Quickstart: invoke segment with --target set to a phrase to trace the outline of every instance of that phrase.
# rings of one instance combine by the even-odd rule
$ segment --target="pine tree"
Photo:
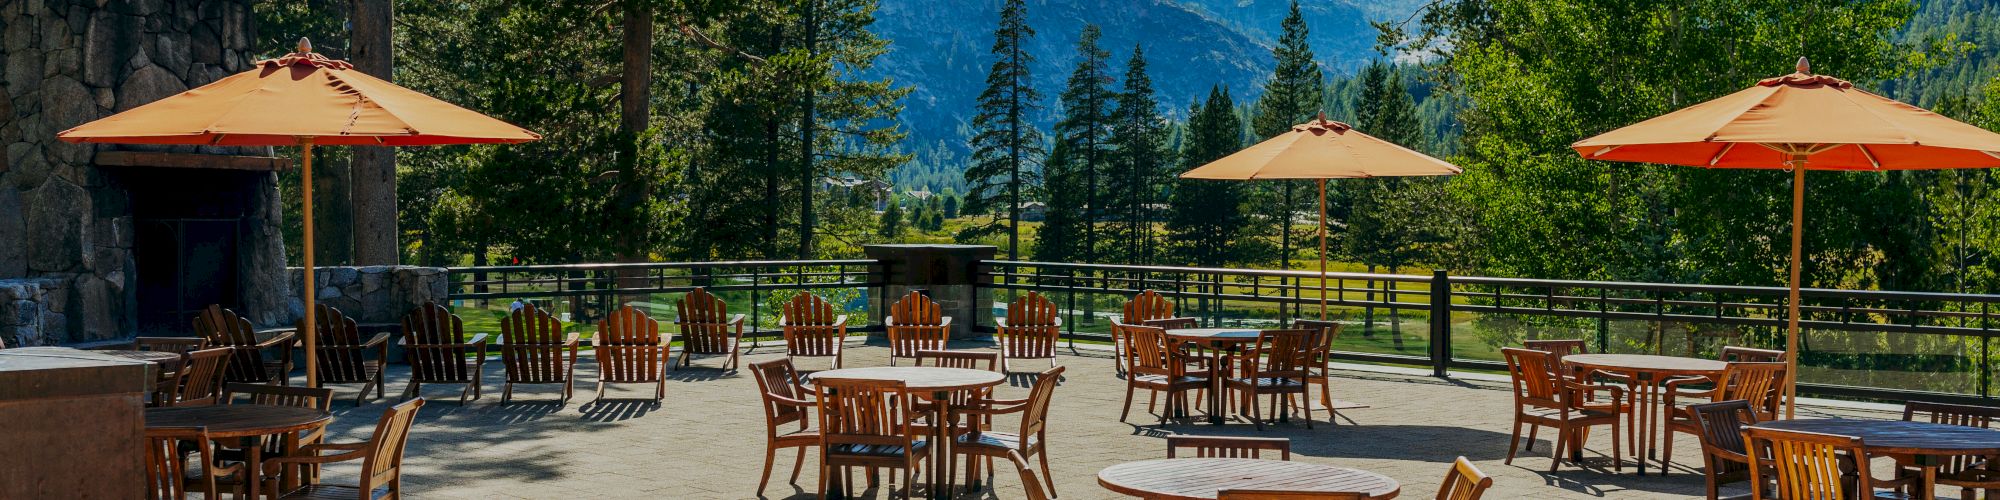
[[[1084,226],[1088,223],[1084,215],[1083,196],[1074,187],[1081,176],[1081,156],[1068,141],[1057,141],[1044,164],[1042,177],[1044,182],[1040,197],[1046,204],[1045,217],[1036,238],[1033,259],[1049,262],[1075,262],[1085,258],[1083,240]]]
[[[1234,181],[1184,179],[1177,181],[1173,194],[1166,229],[1175,262],[1179,264],[1214,267],[1242,261],[1242,238],[1248,218],[1243,210],[1246,183]],[[1181,170],[1192,169],[1237,151],[1242,147],[1242,126],[1226,88],[1213,87],[1205,103],[1192,106],[1187,123],[1187,135],[1182,151]]]
[[[959,217],[959,201],[958,197],[949,194],[941,195],[944,199],[943,203],[944,207],[943,213],[945,218],[950,219]]]
[[[1347,253],[1363,264],[1386,267],[1392,272],[1423,257],[1421,244],[1437,239],[1436,228],[1426,215],[1437,211],[1425,209],[1426,202],[1442,199],[1442,178],[1386,178],[1344,180],[1352,189],[1352,209],[1347,221],[1347,236],[1344,240]],[[1355,104],[1357,112],[1357,129],[1384,140],[1415,149],[1421,149],[1423,133],[1415,105],[1399,74],[1388,65],[1378,61],[1365,68],[1361,75],[1361,92]]]
[[[1076,250],[1064,261],[1097,262],[1097,227],[1103,208],[1100,198],[1100,172],[1104,171],[1110,159],[1112,146],[1109,137],[1115,95],[1109,88],[1112,82],[1107,65],[1109,53],[1097,46],[1101,33],[1097,26],[1087,24],[1080,35],[1077,50],[1078,61],[1060,98],[1063,116],[1055,125],[1056,142],[1065,146],[1073,157],[1068,159],[1067,172],[1075,175],[1059,185],[1061,194],[1075,199],[1067,209],[1076,210],[1074,222],[1080,225],[1082,241],[1071,246]],[[1051,212],[1057,209],[1055,199],[1049,198],[1049,208]],[[1046,239],[1038,239],[1038,245],[1047,245]]]
[[[1294,0],[1288,14],[1281,22],[1281,36],[1271,51],[1276,62],[1271,79],[1265,84],[1263,96],[1258,100],[1251,130],[1259,140],[1274,137],[1290,130],[1292,126],[1312,118],[1323,111],[1324,78],[1307,39],[1309,34],[1298,3]],[[1299,195],[1304,181],[1282,180],[1257,182],[1262,204],[1272,208],[1268,216],[1279,241],[1278,255],[1281,267],[1289,267],[1294,255],[1294,235],[1293,214],[1302,208],[1306,197]]]
[[[900,201],[891,197],[879,218],[877,233],[880,236],[893,239],[901,234],[903,225],[903,214]]]
[[[1105,212],[1116,222],[1108,226],[1111,261],[1145,266],[1156,262],[1153,207],[1161,202],[1167,181],[1166,168],[1172,161],[1165,119],[1161,116],[1142,48],[1135,46],[1127,63],[1122,89],[1116,97],[1117,105],[1111,116],[1111,129],[1108,139],[1113,147],[1108,164],[1109,170]]]
[[[1031,85],[1029,68],[1034,59],[1024,44],[1036,33],[1026,24],[1024,0],[1005,0],[991,53],[997,57],[986,79],[987,87],[978,98],[977,113],[973,119],[974,135],[971,140],[974,164],[964,172],[969,190],[961,210],[968,213],[994,216],[986,223],[969,226],[956,237],[961,241],[972,240],[1004,230],[1009,234],[1007,255],[1010,260],[1018,259],[1020,210],[1023,190],[1034,183],[1030,169],[1040,156],[1041,133],[1030,121],[1032,114],[1040,109],[1040,94]],[[1004,203],[1006,223],[998,221]]]

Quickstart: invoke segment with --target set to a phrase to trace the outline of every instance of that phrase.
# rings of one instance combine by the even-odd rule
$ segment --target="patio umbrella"
[[[1863,171],[2000,167],[2000,135],[1907,104],[1856,89],[1847,81],[1828,76],[1811,74],[1808,61],[1801,57],[1793,74],[1765,79],[1747,89],[1574,143],[1572,147],[1585,158],[1714,168],[1787,169],[1792,172],[1793,199],[1787,337],[1786,418],[1792,417],[1796,394],[1799,325],[1801,232],[1806,170]]]
[[[312,181],[312,146],[322,145],[406,146],[524,142],[540,139],[538,134],[415,92],[358,71],[351,64],[312,53],[310,43],[302,38],[297,53],[257,62],[251,70],[58,133],[58,137],[66,142],[230,146],[300,146],[302,158],[304,332],[308,386],[316,386],[315,292]]]
[[[1342,122],[1326,120],[1323,114],[1312,121],[1294,126],[1287,132],[1182,174],[1180,178],[1235,180],[1273,179],[1311,179],[1317,181],[1319,194],[1319,222],[1320,318],[1325,320],[1327,303],[1325,282],[1327,245],[1326,183],[1329,179],[1414,176],[1455,175],[1462,171],[1459,167],[1424,154],[1363,133]]]

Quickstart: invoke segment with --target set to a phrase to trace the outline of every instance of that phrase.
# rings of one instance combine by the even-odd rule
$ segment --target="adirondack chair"
[[[995,337],[1001,349],[1002,358],[1001,367],[1003,372],[1012,372],[1011,362],[1016,359],[1048,359],[1055,366],[1056,345],[1060,337],[1061,319],[1054,303],[1036,292],[1030,292],[1010,303],[1006,318],[994,318],[997,325]]]
[[[942,310],[935,302],[917,291],[911,291],[893,305],[884,322],[891,348],[890,364],[895,367],[897,358],[915,358],[917,352],[927,350],[943,350],[949,337],[951,317],[942,315]]]
[[[683,348],[680,363],[682,367],[690,366],[692,355],[727,355],[726,366],[728,370],[736,370],[740,359],[738,346],[742,335],[745,316],[741,314],[730,315],[727,311],[727,304],[702,288],[696,288],[685,296],[679,305],[679,315],[676,322],[680,329],[683,340]]]
[[[510,402],[514,384],[562,384],[561,402],[567,403],[573,392],[573,376],[580,336],[575,332],[565,333],[561,320],[532,304],[526,304],[502,320],[501,327],[501,350],[507,378],[503,386],[503,404]]]
[[[193,324],[198,334],[207,340],[210,347],[235,347],[226,377],[228,382],[267,383],[289,386],[289,373],[293,367],[292,349],[298,338],[295,334],[282,334],[260,342],[250,322],[218,304],[209,306],[195,317]],[[266,358],[266,349],[277,353],[278,359],[274,360]]]
[[[842,346],[847,335],[846,325],[847,315],[837,315],[831,304],[815,295],[808,293],[800,293],[783,305],[780,323],[786,342],[787,356],[795,362],[802,357],[832,357],[832,369],[839,369],[842,365]]]
[[[378,398],[384,396],[383,367],[388,358],[388,332],[381,332],[364,341],[359,334],[357,322],[337,309],[325,304],[317,304],[316,308],[317,362],[320,384],[364,383],[356,397],[355,406],[361,405],[367,397],[369,389],[373,388]]]
[[[1121,375],[1125,374],[1129,368],[1127,351],[1130,345],[1129,339],[1125,338],[1117,326],[1118,322],[1128,325],[1157,327],[1165,329],[1180,328],[1189,328],[1198,325],[1199,318],[1174,316],[1174,303],[1153,290],[1144,290],[1123,306],[1123,314],[1119,321],[1114,323],[1112,331],[1114,354],[1118,362],[1115,366],[1116,372]]]
[[[411,368],[411,380],[403,396],[406,401],[419,395],[423,383],[465,384],[460,401],[461,405],[465,404],[468,395],[475,400],[481,395],[481,375],[487,352],[487,335],[483,333],[476,334],[467,342],[462,319],[435,302],[427,302],[406,314],[402,319],[406,358]]]
[[[593,342],[600,371],[596,398],[603,399],[607,383],[652,383],[656,385],[655,401],[664,399],[665,372],[669,364],[671,335],[661,333],[658,322],[639,310],[627,305],[606,316],[600,323]]]

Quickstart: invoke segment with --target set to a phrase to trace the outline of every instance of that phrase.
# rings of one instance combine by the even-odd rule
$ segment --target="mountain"
[[[1038,34],[1027,46],[1036,60],[1033,70],[1035,85],[1046,97],[1036,122],[1046,127],[1059,114],[1054,99],[1074,65],[1074,45],[1085,22],[1098,25],[1102,31],[1101,46],[1113,53],[1112,71],[1120,75],[1134,45],[1145,49],[1153,81],[1169,116],[1177,116],[1213,85],[1226,85],[1239,102],[1256,98],[1273,65],[1270,52],[1280,21],[1289,10],[1289,0],[1027,0],[1029,23]],[[1001,0],[881,0],[872,29],[891,43],[891,48],[865,75],[890,77],[914,91],[904,100],[903,125],[910,133],[908,150],[947,150],[963,154],[975,101],[991,62],[989,51]],[[1374,56],[1374,33],[1367,20],[1406,15],[1422,2],[1418,0],[1393,0],[1374,2],[1345,1],[1301,3],[1316,54],[1331,74],[1345,74]]]

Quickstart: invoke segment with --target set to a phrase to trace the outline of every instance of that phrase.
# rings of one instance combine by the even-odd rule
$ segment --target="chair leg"
[[[1508,452],[1503,464],[1511,465],[1511,462],[1515,456],[1520,442],[1522,422],[1517,415],[1515,419],[1511,436]],[[1533,444],[1531,439],[1530,444]]]
[[[1122,410],[1121,411],[1120,422],[1125,422],[1129,413],[1131,406],[1135,390],[1135,388],[1132,384],[1128,382]]]
[[[1612,432],[1608,435],[1613,444],[1614,472],[1622,471],[1622,450],[1618,438],[1619,425],[1614,417],[1612,420]],[[1664,465],[1661,469],[1662,476],[1666,475]]]
[[[597,383],[595,400],[602,400],[604,396],[606,384],[601,375]]]
[[[767,444],[763,470],[757,492],[758,496],[762,496],[766,488],[775,459],[775,448],[769,444]]]
[[[1300,393],[1301,407],[1306,426],[1309,430],[1313,428],[1312,407],[1309,393]]]
[[[1533,446],[1537,439],[1537,434],[1540,426],[1538,425],[1530,424],[1529,428],[1529,432],[1527,436],[1527,442],[1524,449],[1529,452],[1533,452]]]
[[[1256,391],[1246,391],[1249,400],[1247,405],[1251,414],[1251,419],[1254,424],[1256,429],[1260,432],[1264,430],[1264,424],[1259,406],[1255,400],[1258,395]]]
[[[1552,448],[1551,462],[1549,472],[1556,472],[1562,461],[1566,446],[1570,440],[1571,430],[1567,427],[1557,427],[1557,437],[1554,441],[1555,443]]]
[[[406,387],[406,389],[401,397],[405,401],[410,400],[420,393],[421,384],[413,379]]]
[[[511,400],[511,393],[514,385],[512,381],[503,382],[503,389],[502,404],[509,404]]]
[[[1046,449],[1044,448],[1041,452],[1037,454],[1040,462],[1043,479],[1048,488],[1049,497],[1053,498],[1057,496],[1056,490],[1053,484],[1053,475],[1050,470]]]
[[[801,445],[798,449],[793,471],[790,477],[789,483],[795,485],[802,470],[803,465],[803,461],[806,455],[806,448]]]
[[[819,498],[827,498],[828,487],[827,488],[832,471],[830,466],[829,468],[823,459],[819,465],[817,496]]]
[[[462,407],[468,403],[468,398],[475,390],[475,384],[466,384],[464,388],[462,389],[460,403]]]

